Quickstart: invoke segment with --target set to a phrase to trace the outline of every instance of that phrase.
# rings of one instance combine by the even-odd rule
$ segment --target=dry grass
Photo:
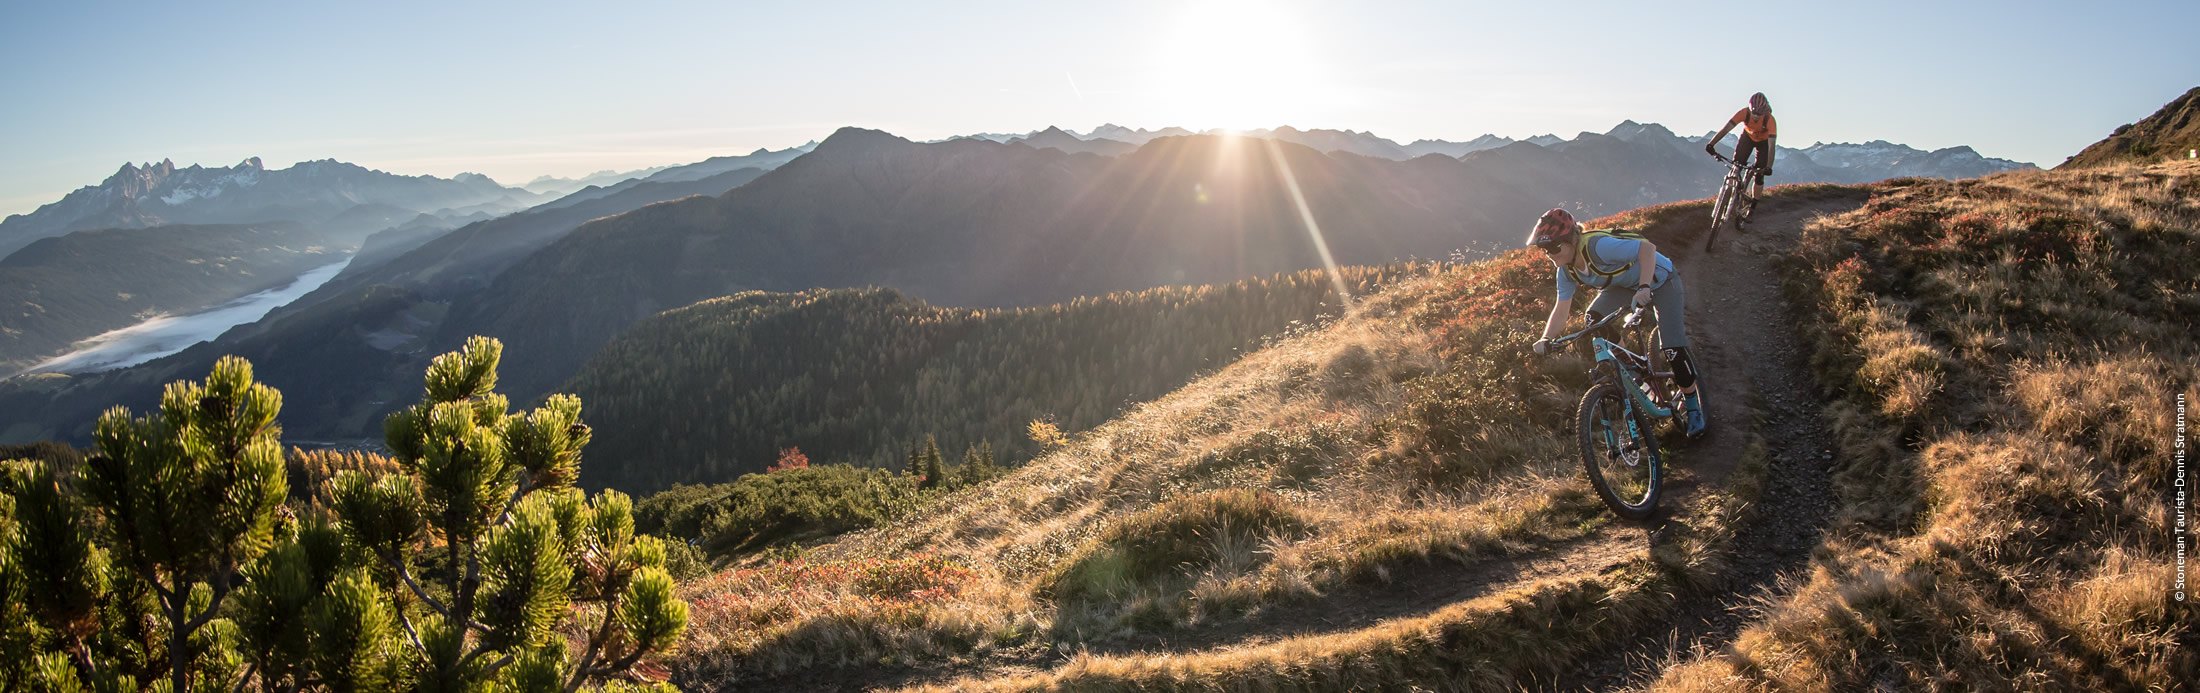
[[[1753,444],[1725,490],[1700,494],[1680,513],[1690,521],[1675,525],[1651,553],[1604,570],[1535,580],[1419,616],[1389,620],[1354,630],[1192,652],[1109,656],[1080,655],[1054,671],[992,679],[964,679],[922,690],[1044,690],[1449,690],[1508,691],[1548,683],[1581,657],[1605,650],[1621,636],[1663,619],[1679,593],[1713,584],[1725,570],[1736,530],[1756,508],[1765,470],[1764,447]]]
[[[2176,396],[2200,402],[2200,348],[2191,319],[2200,303],[2200,164],[1996,175],[1967,182],[1891,182],[1862,210],[1812,227],[1795,259],[1791,295],[1821,311],[1815,362],[1842,440],[1845,467],[1837,477],[1846,523],[1788,597],[1773,604],[1730,648],[1668,670],[1655,687],[1662,690],[2069,689],[2166,690],[2189,684],[2200,670],[2190,607],[2169,602],[2174,529],[2161,492],[2168,484]]]

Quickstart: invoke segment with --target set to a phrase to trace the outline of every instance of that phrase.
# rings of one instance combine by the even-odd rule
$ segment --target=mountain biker
[[[1584,285],[1600,290],[1586,313],[1591,323],[1620,308],[1631,292],[1634,307],[1653,306],[1659,322],[1667,327],[1658,331],[1659,347],[1673,370],[1673,381],[1683,395],[1688,437],[1701,437],[1707,425],[1697,392],[1697,374],[1689,353],[1685,322],[1685,288],[1670,259],[1657,251],[1654,243],[1646,239],[1624,238],[1605,232],[1583,233],[1580,225],[1567,210],[1554,208],[1539,217],[1526,243],[1543,251],[1556,267],[1556,300],[1541,337],[1531,347],[1536,354],[1548,353],[1551,340],[1562,331],[1577,288]],[[1654,268],[1646,277],[1640,268]]]
[[[1764,180],[1772,175],[1777,129],[1777,124],[1765,95],[1759,91],[1749,98],[1748,106],[1738,111],[1722,129],[1705,144],[1706,152],[1718,156],[1716,145],[1738,125],[1743,126],[1743,133],[1738,139],[1733,159],[1737,165],[1748,166],[1751,151],[1757,152],[1758,168],[1761,174],[1748,198],[1751,203],[1760,198],[1763,190]]]

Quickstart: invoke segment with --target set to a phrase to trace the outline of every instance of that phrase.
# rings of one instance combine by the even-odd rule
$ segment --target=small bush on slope
[[[1113,603],[1167,597],[1184,589],[1169,578],[1189,576],[1208,569],[1240,571],[1256,567],[1263,542],[1307,529],[1307,524],[1282,497],[1270,492],[1237,488],[1187,496],[1147,509],[1114,526],[1042,580],[1042,593],[1069,604],[1090,602]],[[1165,593],[1160,595],[1141,594],[1150,590]]]

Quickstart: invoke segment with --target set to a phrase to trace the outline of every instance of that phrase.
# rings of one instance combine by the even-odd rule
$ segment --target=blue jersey
[[[1618,288],[1631,289],[1640,283],[1641,268],[1633,266],[1639,258],[1644,241],[1612,237],[1599,237],[1583,245],[1591,271],[1577,273],[1570,267],[1559,268],[1556,273],[1557,299],[1561,302],[1573,300],[1578,285],[1603,290]],[[1653,289],[1663,285],[1673,272],[1671,260],[1661,253],[1655,253],[1656,270],[1650,283]]]

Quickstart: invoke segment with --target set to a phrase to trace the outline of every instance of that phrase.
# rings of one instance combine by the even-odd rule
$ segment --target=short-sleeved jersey
[[[1740,124],[1744,125],[1744,136],[1755,142],[1763,142],[1777,135],[1777,126],[1776,119],[1769,111],[1761,118],[1753,115],[1750,109],[1746,107],[1737,112],[1730,120],[1729,125]]]
[[[1617,287],[1630,289],[1640,284],[1641,268],[1633,265],[1639,258],[1643,241],[1619,238],[1603,237],[1586,242],[1587,258],[1591,271],[1578,274],[1570,268],[1558,268],[1556,280],[1556,298],[1561,302],[1571,301],[1580,285],[1605,291]],[[1662,286],[1673,272],[1672,261],[1662,253],[1654,253],[1656,267],[1650,283],[1653,289]]]

